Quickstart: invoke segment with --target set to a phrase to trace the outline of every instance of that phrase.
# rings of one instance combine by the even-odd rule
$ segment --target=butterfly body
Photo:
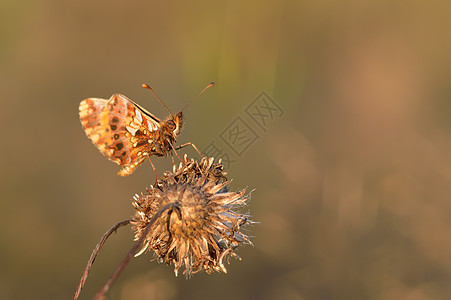
[[[173,145],[181,131],[183,120],[183,113],[181,112],[164,120],[161,120],[134,102],[123,95],[119,94],[114,94],[110,99],[90,98],[84,100],[80,103],[79,110],[80,119],[86,134],[105,157],[117,163],[121,168],[117,175],[125,176],[129,175],[146,159],[153,155],[164,157],[168,155],[173,148]]]

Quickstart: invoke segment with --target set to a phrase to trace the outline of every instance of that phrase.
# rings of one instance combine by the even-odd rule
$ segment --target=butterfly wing
[[[151,154],[149,148],[150,142],[159,137],[160,120],[156,117],[123,95],[115,94],[109,100],[96,98],[89,98],[82,101],[79,108],[80,119],[87,135],[104,156],[105,156],[122,167],[118,174],[122,176],[126,176],[132,173],[136,167],[140,164]]]

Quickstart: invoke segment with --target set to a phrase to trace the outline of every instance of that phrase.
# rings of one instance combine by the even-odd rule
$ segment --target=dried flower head
[[[238,192],[229,192],[228,187],[229,182],[226,178],[221,161],[214,163],[214,158],[204,158],[199,162],[192,159],[188,160],[185,154],[184,163],[173,167],[173,172],[166,172],[162,179],[140,196],[135,195],[133,204],[137,212],[132,224],[135,231],[135,240],[139,239],[153,216],[164,207],[171,207],[160,215],[153,225],[143,243],[143,247],[136,256],[146,251],[154,251],[159,261],[168,264],[174,264],[174,271],[177,276],[180,267],[184,265],[184,273],[188,276],[202,270],[211,273],[215,271],[227,273],[223,261],[231,256],[240,259],[234,251],[241,243],[249,243],[248,237],[240,231],[242,225],[249,223],[248,216],[234,211],[236,207],[243,206],[248,198],[245,194],[245,190]]]

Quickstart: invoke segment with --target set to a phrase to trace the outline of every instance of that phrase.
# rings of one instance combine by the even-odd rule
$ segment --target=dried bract
[[[188,276],[204,269],[208,273],[215,271],[227,273],[223,260],[233,257],[240,259],[234,251],[240,244],[249,243],[248,237],[240,231],[244,225],[249,223],[248,215],[237,213],[235,209],[244,205],[248,198],[244,190],[237,192],[230,192],[221,161],[214,163],[214,158],[204,158],[199,162],[189,159],[185,155],[183,164],[174,167],[172,172],[166,172],[163,177],[142,196],[135,195],[133,204],[137,212],[132,224],[135,231],[135,241],[140,238],[148,223],[157,212],[164,207],[169,207],[155,222],[144,240],[142,249],[137,256],[147,251],[154,251],[159,261],[168,264],[174,264],[176,276],[180,267],[184,266],[184,273]]]

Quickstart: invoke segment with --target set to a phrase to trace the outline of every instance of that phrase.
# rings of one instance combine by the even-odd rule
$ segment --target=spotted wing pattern
[[[115,94],[110,99],[90,98],[84,100],[80,103],[79,112],[81,122],[86,134],[100,151],[104,156],[120,165],[121,169],[117,175],[125,176],[130,175],[151,153],[151,146],[154,141],[160,139],[160,120],[156,117],[123,95]]]

